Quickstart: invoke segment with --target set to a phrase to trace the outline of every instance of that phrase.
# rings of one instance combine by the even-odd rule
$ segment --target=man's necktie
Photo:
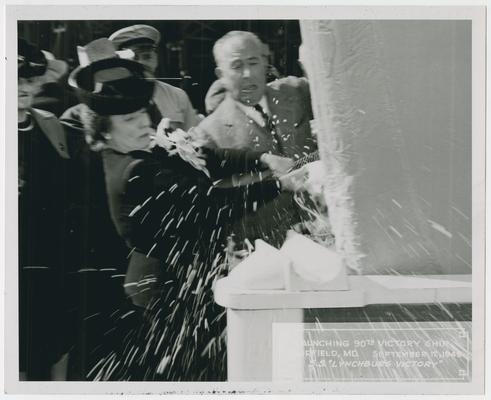
[[[265,113],[261,105],[257,103],[254,107],[254,109],[260,113],[262,117],[265,122],[265,126],[271,133],[273,137],[273,141],[277,146],[278,152],[283,155],[284,151],[282,143],[277,132],[273,121],[269,116],[267,113]]]

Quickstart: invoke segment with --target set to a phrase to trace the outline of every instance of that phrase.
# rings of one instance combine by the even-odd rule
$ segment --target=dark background
[[[68,62],[71,70],[78,66],[78,60],[76,48],[100,37],[108,37],[115,31],[124,27],[136,24],[148,24],[158,29],[162,37],[159,46],[159,69],[156,74],[161,80],[182,88],[187,92],[194,106],[199,112],[204,113],[204,97],[211,83],[216,79],[214,71],[215,65],[212,52],[212,47],[216,40],[231,30],[246,30],[256,33],[261,40],[269,45],[271,54],[270,63],[275,66],[282,76],[292,75],[301,76],[301,70],[298,63],[298,48],[301,41],[298,21],[290,20],[201,20],[197,21],[169,20],[161,21],[145,20],[94,20],[90,21],[18,21],[18,35],[43,49],[51,52],[58,58]],[[65,109],[77,102],[69,90],[65,78],[60,85],[48,85],[36,102],[36,107],[48,109],[58,115]]]

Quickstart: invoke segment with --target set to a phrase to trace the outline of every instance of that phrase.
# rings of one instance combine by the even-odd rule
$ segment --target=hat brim
[[[70,74],[69,83],[75,90],[79,100],[100,115],[119,115],[131,113],[147,106],[152,98],[154,89],[154,82],[143,79],[143,67],[139,64],[133,61],[119,58],[111,58],[98,61],[84,67],[79,67]],[[126,79],[127,84],[127,88],[123,94],[107,94],[94,92],[93,87],[93,79],[96,72],[116,67],[122,67],[127,69],[133,73],[132,77]]]
[[[44,75],[41,77],[44,83],[49,83],[58,81],[61,77],[67,73],[68,69],[68,65],[65,61],[56,59],[51,60],[49,58],[47,61],[47,69]]]

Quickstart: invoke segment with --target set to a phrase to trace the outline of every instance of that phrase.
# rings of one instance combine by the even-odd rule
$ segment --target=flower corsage
[[[206,160],[201,148],[202,143],[193,133],[192,129],[187,132],[181,129],[171,130],[170,125],[170,121],[168,118],[164,118],[158,125],[155,136],[153,139],[153,146],[158,146],[164,148],[170,156],[177,154],[186,162],[204,173],[210,178],[210,174],[206,167]]]

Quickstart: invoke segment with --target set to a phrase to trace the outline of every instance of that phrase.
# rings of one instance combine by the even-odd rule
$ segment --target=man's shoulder
[[[309,85],[307,78],[291,76],[286,77],[277,79],[269,83],[268,87],[274,90],[283,91],[296,91],[308,89]]]
[[[212,122],[220,121],[225,119],[229,119],[233,116],[231,114],[235,113],[238,109],[234,102],[231,98],[227,96],[223,100],[217,107],[213,112],[206,117],[204,119],[200,124],[206,123],[205,124]]]
[[[156,93],[160,95],[166,96],[172,98],[173,100],[178,99],[186,98],[188,97],[186,93],[183,89],[177,87],[160,81],[156,81]]]
[[[266,91],[268,98],[281,107],[285,104],[288,104],[290,108],[301,110],[305,112],[311,113],[310,108],[311,97],[308,80],[306,78],[302,78],[291,76],[289,76],[284,78],[278,79],[268,84],[267,91]]]

